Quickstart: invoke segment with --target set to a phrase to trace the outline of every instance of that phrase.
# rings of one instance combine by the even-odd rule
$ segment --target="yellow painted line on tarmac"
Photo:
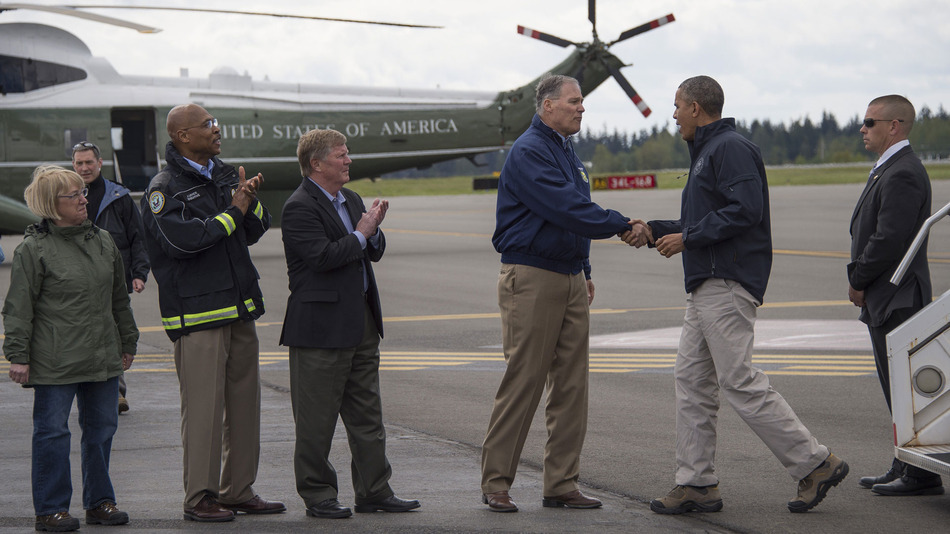
[[[801,250],[779,249],[773,249],[773,254],[817,257],[840,258],[850,260],[850,252],[836,251],[817,251]]]
[[[442,231],[420,230],[397,229],[387,228],[386,233],[405,234],[441,236],[462,237],[473,237],[491,239],[492,235],[490,234],[474,233],[452,232]]]
[[[384,323],[470,320],[500,319],[500,312],[490,312],[486,313],[454,314],[419,315],[415,316],[398,316],[384,317]],[[828,300],[820,301],[766,302],[761,308],[766,309],[809,308],[813,307],[842,306],[854,307],[851,302],[843,300]],[[668,311],[684,311],[686,306],[664,306],[658,307],[624,308],[617,309],[609,308],[598,308],[590,310],[591,315],[598,315]],[[281,326],[282,322],[258,322],[255,326],[262,327]],[[151,332],[162,331],[163,327],[140,327],[139,330],[143,332]]]
[[[492,356],[503,357],[503,352],[486,352],[464,351],[459,352],[445,351],[383,351],[380,353],[384,356],[395,355],[422,355],[445,356]]]
[[[799,371],[777,370],[766,370],[765,373],[769,375],[783,375],[806,376],[846,377],[855,377],[867,375],[867,372],[821,371]]]
[[[780,370],[766,370],[766,374],[805,376],[834,376],[849,377],[873,374],[876,370],[872,355],[786,354],[770,354],[755,354],[751,361],[757,365],[781,366]],[[483,362],[504,363],[504,353],[499,351],[382,351],[380,361],[380,369],[386,371],[412,371],[437,368],[456,367]],[[653,369],[669,369],[675,365],[676,352],[648,352],[644,353],[624,352],[591,352],[590,357],[590,372],[628,373]],[[141,366],[129,370],[134,373],[174,373],[173,354],[140,354],[135,357]],[[260,365],[269,365],[288,361],[289,351],[261,352]],[[0,369],[7,369],[6,362],[0,362]],[[146,367],[164,364],[164,367]]]
[[[826,301],[803,301],[781,302],[767,302],[760,307],[764,309],[777,308],[787,308],[810,307],[841,306],[855,306],[850,301],[838,300],[830,300]]]
[[[675,358],[672,357],[664,359],[649,358],[645,359],[630,358],[616,359],[607,359],[591,358],[589,363],[594,364],[607,366],[612,365],[625,365],[634,363],[639,364],[645,364],[671,365],[675,362]]]
[[[450,362],[444,361],[418,361],[414,359],[412,360],[397,360],[393,361],[387,360],[380,362],[380,366],[387,365],[387,366],[394,365],[416,365],[423,364],[426,366],[453,366],[464,365],[471,362],[461,361]]]
[[[793,365],[782,368],[788,370],[821,370],[844,371],[860,371],[871,372],[876,371],[876,366],[852,366],[830,365],[819,366],[815,365]]]
[[[488,239],[492,238],[491,234],[484,233],[458,232],[423,230],[401,229],[388,228],[386,231],[394,234],[408,234],[434,236],[469,237]],[[850,259],[850,253],[846,251],[819,251],[803,250],[781,249],[773,249],[773,254],[831,258],[838,259]],[[609,239],[611,240],[592,240],[592,243],[597,245],[624,246],[629,246],[621,240]],[[928,260],[932,263],[950,263],[950,259],[939,258],[928,254]],[[488,213],[483,210],[472,211],[478,213]]]
[[[480,313],[476,314],[457,314],[435,315],[412,316],[396,317],[384,317],[384,323],[391,322],[431,321],[440,320],[482,319],[491,319],[500,318],[500,313]]]
[[[863,369],[869,365],[874,369],[874,364],[873,359],[870,363],[854,362],[843,360],[813,360],[808,362],[803,362],[815,365],[821,364],[824,368],[830,365],[854,365]],[[798,363],[804,363],[800,360],[779,359],[777,358],[764,359],[752,358],[752,363],[766,363],[775,365],[779,364]]]
[[[644,368],[666,368],[673,367],[674,363],[672,362],[664,364],[655,364],[636,362],[631,362],[635,367]],[[625,368],[630,367],[630,364],[602,363],[592,363],[589,364],[591,369],[596,368]]]

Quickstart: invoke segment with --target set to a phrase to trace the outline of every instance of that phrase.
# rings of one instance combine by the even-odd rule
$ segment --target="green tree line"
[[[807,118],[797,120],[788,125],[767,120],[739,121],[736,126],[740,133],[758,145],[767,165],[839,163],[873,161],[877,156],[869,153],[864,147],[860,131],[863,119],[856,115],[841,125],[832,113],[824,112],[819,123]],[[582,130],[575,138],[575,151],[594,173],[646,171],[689,167],[689,157],[686,143],[681,140],[672,123],[663,128],[656,127],[636,133]],[[909,139],[917,152],[923,160],[950,159],[950,115],[941,105],[936,112],[925,106],[919,112]],[[391,173],[386,177],[438,177],[464,175],[488,175],[501,170],[506,154],[502,151],[477,156],[474,160],[460,159],[437,164],[425,169],[415,169]]]
[[[787,126],[783,123],[775,124],[768,121],[737,122],[737,131],[760,147],[766,165],[839,163],[872,161],[878,157],[868,152],[864,147],[860,130],[863,119],[855,115],[845,124],[840,124],[833,114],[824,112],[819,123],[807,118],[796,120]],[[635,136],[615,131],[613,133],[582,131],[575,148],[584,161],[591,162],[592,172],[617,172],[688,167],[689,163],[687,146],[672,128],[655,128],[651,131],[642,131]],[[923,160],[950,158],[950,116],[942,107],[935,113],[925,106],[919,113],[910,136],[910,142]]]

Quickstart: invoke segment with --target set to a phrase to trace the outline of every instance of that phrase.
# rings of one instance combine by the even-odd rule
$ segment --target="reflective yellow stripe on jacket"
[[[236,225],[232,217],[226,212],[223,212],[218,215],[215,218],[218,222],[222,224],[226,231],[229,236],[235,231]]]
[[[200,313],[190,314],[186,314],[180,317],[162,318],[163,327],[167,330],[172,330],[191,327],[203,324],[222,320],[239,318],[238,306],[232,306],[225,308]],[[252,298],[244,301],[244,305],[248,312],[252,312],[257,309]]]

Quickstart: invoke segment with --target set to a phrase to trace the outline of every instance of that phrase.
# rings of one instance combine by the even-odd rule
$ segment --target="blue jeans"
[[[106,501],[115,502],[115,497],[109,474],[109,464],[112,442],[118,423],[117,401],[118,397],[118,376],[103,382],[89,382],[59,385],[34,385],[32,457],[32,486],[35,515],[49,515],[68,510],[72,495],[69,454],[71,438],[68,421],[74,397],[77,399],[80,427],[82,431],[81,452],[83,495],[83,509],[92,509]]]

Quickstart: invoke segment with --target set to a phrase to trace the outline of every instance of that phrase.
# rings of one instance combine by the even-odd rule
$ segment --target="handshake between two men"
[[[633,219],[628,222],[632,228],[618,235],[626,244],[639,248],[645,245],[653,245],[660,254],[668,258],[684,250],[685,248],[682,237],[682,233],[674,233],[665,235],[655,240],[653,236],[651,226],[646,222],[639,219]]]

